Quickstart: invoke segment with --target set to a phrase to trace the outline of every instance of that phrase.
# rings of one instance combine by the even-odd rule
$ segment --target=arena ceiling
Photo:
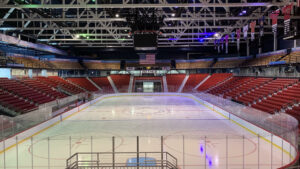
[[[155,16],[159,30],[158,43],[159,47],[186,47],[213,46],[216,32],[221,36],[232,32],[253,20],[257,20],[265,15],[265,35],[272,35],[271,22],[268,15],[271,11],[282,7],[291,2],[291,0],[204,0],[0,0],[0,31],[12,35],[16,35],[21,34],[29,36],[40,42],[56,46],[65,47],[133,47],[133,39],[131,35],[132,29],[132,16],[134,15],[140,23],[147,22]],[[256,34],[259,34],[259,25],[257,24]],[[292,19],[297,18],[292,15]],[[278,18],[282,20],[283,16]],[[241,43],[245,43],[242,39]]]

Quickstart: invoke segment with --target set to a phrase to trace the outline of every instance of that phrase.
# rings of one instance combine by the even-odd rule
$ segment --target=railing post
[[[161,169],[165,168],[163,166],[163,136],[161,136]]]
[[[71,136],[69,136],[69,156],[73,155],[71,153],[72,149],[71,151],[72,148],[71,141]]]
[[[50,138],[49,137],[47,138],[48,142],[47,140],[48,144],[48,169],[50,169]]]
[[[245,138],[243,134],[243,142],[242,140],[243,144],[242,142],[243,146],[243,169],[245,168]]]
[[[182,168],[185,169],[185,145],[184,147],[185,143],[185,138],[183,134],[183,153],[182,154],[183,158],[183,162],[182,160],[183,164]],[[177,165],[176,164],[176,166],[177,166]]]
[[[139,169],[139,136],[137,136],[137,169]]]
[[[205,169],[206,169],[206,137],[205,135],[204,142],[204,148],[205,146],[204,151],[205,149],[204,153],[205,159],[204,157],[205,162],[204,165]]]
[[[273,168],[273,134],[271,134],[271,169]]]
[[[113,135],[112,140],[112,157],[113,169],[115,169],[115,138]]]
[[[31,137],[31,157],[32,169],[35,167],[33,167],[34,165],[33,161],[34,159],[33,153],[34,155],[33,148],[33,137]]]
[[[16,136],[16,165],[17,169],[19,168],[18,154],[18,136]]]
[[[6,152],[5,139],[3,141],[3,161],[4,169],[6,169]]]
[[[258,145],[257,152],[257,168],[259,169],[259,137],[260,137],[258,133],[257,138],[257,147]]]
[[[99,169],[99,153],[97,153],[97,169]]]
[[[228,137],[226,134],[226,169],[228,169]]]

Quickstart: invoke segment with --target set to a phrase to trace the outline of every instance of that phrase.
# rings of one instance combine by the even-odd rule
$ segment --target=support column
[[[139,136],[137,136],[137,169],[139,169],[140,164],[138,163],[140,163],[139,159],[140,161],[139,154]],[[147,160],[146,158],[145,160]]]
[[[275,52],[277,49],[277,32],[274,32],[273,42],[274,40],[273,48]]]
[[[259,49],[258,53],[261,54],[262,52],[262,40],[260,36],[259,41]]]
[[[248,37],[246,41],[247,49],[247,56],[251,55],[250,54],[250,48],[249,44],[249,40]]]

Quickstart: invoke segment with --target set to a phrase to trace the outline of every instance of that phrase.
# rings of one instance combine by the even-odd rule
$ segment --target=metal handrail
[[[99,157],[102,157],[106,155],[111,155],[114,153],[110,152],[82,152],[80,153],[76,153],[69,157],[66,162],[67,166],[67,168],[65,169],[72,169],[89,168],[110,167],[114,166],[115,168],[130,167],[145,168],[143,167],[151,168],[155,168],[176,169],[177,167],[177,159],[169,153],[167,152],[163,152],[163,156],[163,160],[155,160],[154,166],[150,165],[154,163],[152,162],[146,161],[135,163],[129,163],[133,166],[128,166],[128,162],[124,162],[120,163],[121,162],[114,163],[116,162],[108,163],[101,163],[101,161]],[[147,156],[147,154],[152,154],[148,156],[150,157],[154,154],[154,155],[161,156],[162,152],[139,152],[139,154],[143,154],[143,155]],[[128,158],[131,157],[135,157],[135,156],[137,152],[116,152],[113,154],[124,154],[122,155],[129,154]],[[91,155],[91,160],[79,160],[79,155],[87,155],[87,156]],[[93,160],[92,161],[92,156],[93,156],[96,155],[97,159]],[[134,154],[133,156],[131,155]]]

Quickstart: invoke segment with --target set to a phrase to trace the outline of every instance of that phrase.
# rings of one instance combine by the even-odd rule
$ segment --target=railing
[[[162,169],[177,169],[177,159],[173,156],[167,152],[138,152],[140,153],[134,152],[93,152],[89,153],[84,152],[80,153],[76,153],[72,155],[68,160],[67,158],[67,164],[66,169],[105,169],[105,168],[110,169],[136,168]]]

